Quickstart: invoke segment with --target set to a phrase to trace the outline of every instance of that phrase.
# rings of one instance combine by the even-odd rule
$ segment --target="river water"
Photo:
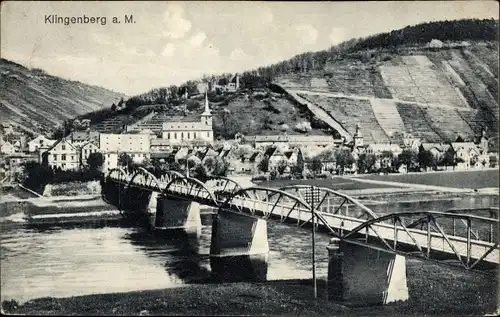
[[[192,283],[204,283],[210,276],[209,252],[212,214],[202,214],[202,232],[199,238],[191,238],[181,234],[161,238],[153,235],[147,230],[136,226],[117,223],[101,225],[50,227],[28,227],[22,224],[22,213],[28,208],[38,208],[28,203],[4,203],[0,211],[9,211],[1,218],[1,300],[15,299],[20,302],[39,297],[63,297],[97,293],[104,293],[178,287]],[[268,224],[269,254],[268,280],[311,278],[311,230],[302,229],[270,220]],[[498,197],[473,196],[447,200],[401,203],[394,207],[402,210],[422,210],[498,206]],[[317,276],[324,279],[327,273],[327,245],[330,238],[325,234],[317,233],[316,244]],[[92,210],[109,210],[113,208],[98,199],[92,204]],[[389,209],[387,205],[374,206],[375,211],[382,213]],[[74,201],[65,211],[69,212],[78,207],[78,200]],[[88,200],[81,200],[81,207],[89,206]]]

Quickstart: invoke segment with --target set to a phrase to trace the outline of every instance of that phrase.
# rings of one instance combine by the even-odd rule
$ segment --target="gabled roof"
[[[262,153],[258,151],[256,151],[252,153],[248,159],[251,162],[255,162],[256,158]]]
[[[452,142],[451,145],[453,148],[455,150],[463,148],[464,149],[476,149],[477,147],[477,145],[472,142]]]
[[[269,149],[268,147],[264,153],[264,156],[271,157],[276,152],[277,148],[278,147],[269,147]]]
[[[77,150],[75,146],[70,142],[67,139],[63,138],[64,139],[57,140],[52,146],[47,149],[47,151],[50,151],[60,143],[64,143],[70,146],[73,150]]]
[[[287,159],[291,159],[290,158],[294,153],[294,151],[286,151],[283,153],[284,155]]]
[[[434,148],[435,149],[441,152],[446,152],[451,146],[450,144],[436,143],[422,143],[421,145],[424,150],[430,150]]]

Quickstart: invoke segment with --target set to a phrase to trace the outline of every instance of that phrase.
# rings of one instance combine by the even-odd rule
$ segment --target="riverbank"
[[[410,296],[409,301],[394,303],[385,306],[357,307],[328,301],[325,276],[318,278],[318,300],[313,299],[312,281],[309,279],[279,280],[257,283],[214,283],[210,281],[203,281],[198,284],[189,284],[178,287],[154,290],[88,295],[63,298],[41,298],[28,301],[18,306],[3,302],[4,309],[7,313],[35,315],[173,315],[272,315],[299,316],[374,316],[427,315],[478,315],[491,314],[498,310],[498,274],[487,274],[468,271],[432,262],[407,258],[407,283]]]

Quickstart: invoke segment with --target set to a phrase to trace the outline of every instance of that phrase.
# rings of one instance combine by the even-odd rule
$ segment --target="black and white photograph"
[[[0,293],[2,315],[183,316],[492,316],[500,315],[499,282],[499,1],[463,1],[69,1],[1,1],[0,10]]]

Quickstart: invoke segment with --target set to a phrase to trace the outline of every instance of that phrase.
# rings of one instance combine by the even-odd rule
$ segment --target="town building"
[[[28,142],[28,152],[33,153],[37,152],[39,148],[48,148],[52,146],[56,141],[57,140],[53,140],[49,139],[43,135],[40,134],[35,138]]]
[[[62,170],[74,170],[80,168],[80,157],[78,149],[75,147],[69,139],[64,138],[54,143],[42,156],[44,157],[44,164],[46,164],[54,169],[58,168]]]
[[[104,162],[103,169],[105,172],[118,166],[118,158],[120,154],[125,153],[129,155],[135,163],[139,163],[150,157],[150,140],[156,137],[147,130],[140,133],[128,134],[115,134],[101,133],[99,137],[99,151],[104,155]]]
[[[16,152],[16,147],[12,144],[10,142],[1,140],[0,149],[0,153],[5,155],[8,154],[12,154]]]
[[[214,141],[214,136],[212,124],[212,115],[209,106],[207,94],[205,94],[205,107],[203,112],[200,117],[178,117],[163,123],[162,130],[162,139],[168,140],[170,145],[181,145],[185,146],[191,143],[200,142],[207,144],[212,144]]]
[[[83,145],[80,149],[80,161],[82,166],[88,165],[87,164],[87,160],[91,153],[97,153],[101,150],[99,148],[94,142],[90,141]]]
[[[229,79],[225,78],[216,79],[210,82],[208,87],[210,91],[215,92],[217,91],[222,92],[236,92],[240,87],[240,76],[239,74],[235,74],[232,78]]]

